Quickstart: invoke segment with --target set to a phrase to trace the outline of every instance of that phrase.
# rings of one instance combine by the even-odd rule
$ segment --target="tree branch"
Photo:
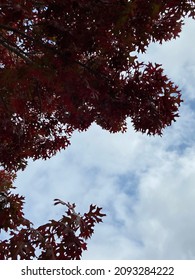
[[[0,35],[0,45],[1,45],[10,51],[14,53],[28,63],[32,63],[32,60],[21,51],[23,50],[21,50],[16,46],[14,46],[8,42]]]
[[[32,40],[33,38],[30,36],[21,31],[16,28],[12,27],[8,25],[0,24],[0,29],[5,29],[3,30],[11,31],[20,35],[24,37]]]

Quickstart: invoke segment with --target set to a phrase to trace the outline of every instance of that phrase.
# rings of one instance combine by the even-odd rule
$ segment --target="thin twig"
[[[16,28],[12,27],[8,25],[0,24],[0,29],[4,29],[8,31],[11,31],[20,35],[31,40],[33,40],[33,37],[30,36],[21,31]]]
[[[0,45],[4,46],[5,48],[14,53],[18,56],[22,58],[25,61],[29,63],[32,63],[32,61],[29,57],[24,54],[23,54],[22,50],[21,50],[16,46],[11,45],[10,43],[1,38],[1,35],[0,38]]]

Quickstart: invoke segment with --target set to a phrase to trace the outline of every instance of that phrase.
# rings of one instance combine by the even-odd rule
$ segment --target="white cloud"
[[[26,202],[25,213],[37,225],[43,223],[52,218],[58,218],[65,208],[58,206],[52,208],[52,199],[57,198],[76,203],[80,212],[88,211],[88,207],[91,203],[99,205],[107,215],[104,219],[104,223],[99,225],[95,229],[95,234],[89,242],[88,251],[84,253],[84,259],[191,259],[195,258],[194,234],[195,228],[194,218],[195,214],[195,189],[194,185],[195,177],[194,171],[195,167],[195,121],[193,107],[190,102],[194,99],[193,91],[195,70],[195,58],[193,54],[195,23],[189,20],[179,40],[161,45],[152,45],[145,57],[149,60],[163,63],[166,73],[184,88],[183,97],[186,101],[181,108],[181,116],[175,124],[165,130],[163,137],[151,137],[134,132],[130,124],[127,134],[110,134],[94,125],[85,133],[75,133],[72,139],[72,145],[65,151],[47,161],[30,162],[25,172],[19,172],[16,184],[20,193],[26,195]]]
[[[139,193],[140,191],[139,201],[135,207],[135,221],[137,224],[137,230],[144,245],[141,257],[156,259],[161,258],[187,259],[188,258],[195,258],[195,250],[193,233],[195,229],[195,223],[193,222],[195,213],[195,205],[194,207],[195,193],[194,183],[195,177],[194,173],[195,163],[195,158],[194,147],[187,150],[182,156],[168,153],[167,156],[167,160],[158,161],[158,165],[154,166],[141,178],[139,186]]]

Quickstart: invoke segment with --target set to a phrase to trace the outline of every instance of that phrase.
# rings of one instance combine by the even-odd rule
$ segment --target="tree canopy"
[[[127,118],[130,117],[135,130],[152,135],[161,135],[164,128],[171,125],[179,115],[178,110],[182,101],[180,89],[164,74],[162,65],[140,62],[135,54],[140,52],[144,53],[151,42],[163,43],[179,36],[186,16],[195,18],[195,1],[185,0],[149,0],[145,1],[137,0],[70,0],[66,1],[56,0],[31,1],[19,0],[1,0],[0,8],[0,165],[6,170],[0,175],[8,181],[8,172],[15,172],[26,167],[28,159],[47,159],[68,146],[73,132],[87,130],[93,122],[110,132],[125,132],[127,128]],[[1,207],[9,213],[7,196],[11,195],[8,188],[4,188],[2,183]],[[12,224],[5,224],[5,220],[0,216],[1,227],[5,229],[12,228]],[[17,206],[22,210],[22,202]],[[95,209],[91,205],[90,214]],[[95,216],[101,213],[95,212]],[[16,220],[16,229],[18,225]]]
[[[70,138],[74,130],[84,131],[94,122],[111,132],[126,131],[126,117],[131,118],[136,131],[146,132],[150,134],[161,134],[163,129],[172,123],[178,115],[178,108],[181,102],[181,95],[178,89],[163,72],[162,65],[138,62],[133,52],[145,52],[150,42],[161,42],[178,37],[183,23],[183,19],[186,15],[194,17],[194,1],[161,1],[157,0],[145,1],[138,0],[126,1],[113,0],[97,1],[63,1],[57,0],[37,1],[3,0],[0,5],[0,52],[1,62],[0,75],[1,89],[0,112],[0,164],[10,170],[17,170],[25,167],[27,159],[49,158],[58,151],[67,147],[70,143]]]

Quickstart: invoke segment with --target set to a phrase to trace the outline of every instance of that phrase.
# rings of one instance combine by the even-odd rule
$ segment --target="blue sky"
[[[103,208],[103,212],[107,214],[103,223],[96,226],[95,233],[88,244],[88,251],[84,252],[82,259],[195,259],[195,173],[195,53],[194,49],[195,43],[195,21],[187,20],[180,37],[176,40],[162,45],[152,43],[146,54],[140,55],[139,59],[145,61],[152,61],[163,65],[166,74],[181,88],[184,101],[180,109],[180,116],[175,123],[164,131],[163,137],[156,136],[152,137],[134,132],[129,119],[128,133],[112,134],[93,124],[87,132],[80,133],[76,132],[72,138],[71,146],[66,150],[59,153],[54,157],[46,161],[39,160],[35,162],[30,161],[28,166],[24,172],[19,172],[15,184],[19,193],[26,196],[25,214],[37,226],[53,218],[58,219],[65,209],[61,206],[52,206],[53,199],[58,198],[67,201],[76,203],[78,211],[82,213],[87,211],[91,202]]]

